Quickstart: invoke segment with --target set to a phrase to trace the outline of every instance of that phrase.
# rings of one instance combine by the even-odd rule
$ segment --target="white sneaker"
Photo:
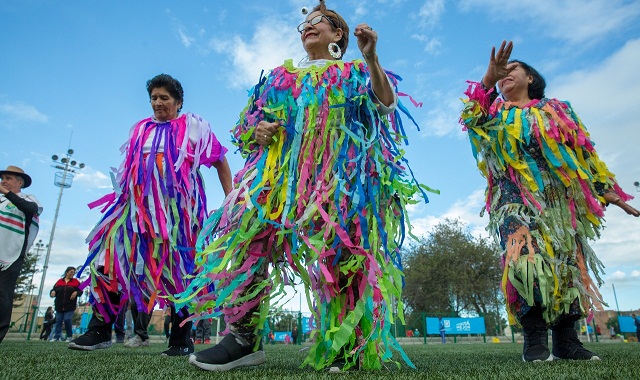
[[[124,347],[133,348],[143,347],[147,347],[151,344],[150,343],[148,339],[143,341],[138,335],[134,335],[134,336],[125,343],[124,342]]]
[[[65,341],[66,342],[71,342],[72,341],[72,337],[68,337]]]

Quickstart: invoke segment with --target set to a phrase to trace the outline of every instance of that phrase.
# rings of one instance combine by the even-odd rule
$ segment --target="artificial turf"
[[[270,345],[266,346],[267,363],[257,367],[239,369],[222,373],[206,372],[189,365],[186,357],[161,357],[159,353],[166,349],[165,344],[155,343],[147,348],[128,349],[116,344],[110,349],[85,352],[69,350],[64,343],[16,340],[5,340],[0,346],[0,379],[60,379],[71,380],[94,379],[253,379],[326,379],[344,378],[368,380],[381,379],[405,380],[432,379],[640,379],[640,343],[597,343],[585,344],[587,348],[601,355],[602,361],[581,362],[560,360],[547,363],[523,363],[520,357],[522,345],[510,343],[436,344],[404,346],[405,351],[418,368],[414,370],[403,364],[400,369],[391,364],[388,370],[374,371],[351,371],[346,373],[334,374],[299,367],[305,356],[304,346]],[[196,351],[207,347],[197,346]]]

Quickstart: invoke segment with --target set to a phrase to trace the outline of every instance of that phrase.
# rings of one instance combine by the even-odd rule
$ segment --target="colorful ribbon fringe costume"
[[[234,130],[235,141],[247,163],[234,179],[235,186],[221,207],[206,222],[199,239],[196,261],[199,271],[177,303],[189,303],[194,297],[196,311],[208,316],[222,313],[233,331],[257,336],[267,320],[269,308],[285,297],[285,285],[291,285],[295,277],[302,280],[316,327],[312,337],[314,344],[303,364],[319,369],[329,366],[336,359],[345,357],[348,368],[359,363],[362,368],[381,368],[382,362],[391,360],[391,347],[399,351],[409,365],[413,366],[390,333],[393,301],[402,319],[402,297],[403,276],[399,248],[405,236],[406,205],[418,202],[418,193],[428,202],[424,189],[410,173],[399,142],[404,139],[399,112],[381,117],[367,87],[368,71],[363,61],[330,61],[320,66],[296,69],[289,60],[262,78],[252,90],[249,101]],[[282,121],[282,127],[269,146],[263,147],[254,142],[253,131],[260,120]],[[211,284],[216,286],[216,292],[205,294]],[[219,313],[207,314],[205,310],[210,307]],[[395,85],[399,77],[389,76]]]
[[[120,309],[131,295],[141,311],[150,312],[157,301],[164,308],[166,297],[185,290],[185,276],[194,270],[195,243],[203,221],[207,218],[206,200],[201,173],[198,168],[201,164],[210,167],[215,161],[222,160],[227,150],[219,143],[207,122],[198,116],[189,113],[167,122],[157,122],[150,118],[138,122],[131,128],[129,140],[120,150],[126,155],[117,175],[117,191],[89,204],[91,208],[103,205],[103,216],[88,236],[89,256],[84,266],[90,268],[91,303],[101,316],[109,321]],[[110,299],[109,293],[123,294],[116,305]]]
[[[600,287],[603,267],[587,241],[599,237],[604,214],[604,191],[613,191],[624,200],[632,199],[617,184],[612,174],[598,156],[586,129],[568,102],[551,99],[534,100],[521,109],[499,98],[492,90],[487,91],[480,83],[470,82],[460,122],[468,132],[477,166],[488,181],[485,210],[491,214],[488,229],[499,235],[504,252],[504,271],[502,284],[512,325],[534,305],[541,306],[546,323],[553,324],[563,315],[589,315],[593,308],[601,309],[603,301],[595,283],[589,275],[589,269]]]

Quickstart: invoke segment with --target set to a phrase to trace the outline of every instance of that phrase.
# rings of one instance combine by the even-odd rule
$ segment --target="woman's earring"
[[[341,49],[338,44],[337,44],[333,42],[328,45],[328,50],[331,56],[336,59],[340,59],[342,55],[342,53]]]

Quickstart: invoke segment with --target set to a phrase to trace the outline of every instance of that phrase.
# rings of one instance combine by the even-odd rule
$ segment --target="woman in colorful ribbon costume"
[[[390,334],[393,302],[399,302],[398,311],[402,319],[401,291],[403,279],[399,248],[405,235],[406,205],[427,196],[410,173],[400,145],[404,138],[398,109],[404,110],[396,95],[395,87],[398,77],[382,70],[376,53],[377,33],[365,24],[358,24],[354,34],[364,60],[344,61],[340,59],[348,46],[349,28],[343,18],[320,2],[297,28],[308,58],[295,68],[290,59],[263,77],[254,88],[233,132],[240,151],[246,158],[246,166],[234,177],[235,187],[222,206],[207,221],[199,238],[196,262],[199,270],[186,292],[177,296],[182,304],[193,302],[201,318],[224,314],[229,332],[218,345],[190,356],[190,363],[206,370],[224,370],[263,363],[262,335],[269,309],[286,297],[285,287],[298,279],[303,283],[316,328],[311,337],[314,343],[304,363],[318,369],[381,368],[383,362],[391,360],[392,348],[400,351],[408,364],[413,366]],[[217,291],[203,294],[213,283]],[[213,315],[204,311],[213,307]]]
[[[524,333],[523,361],[551,361],[554,357],[565,359],[599,359],[597,355],[585,349],[578,339],[573,323],[601,306],[602,298],[589,272],[593,274],[598,286],[602,283],[600,276],[603,267],[587,241],[599,237],[606,205],[614,204],[633,216],[639,216],[639,212],[624,201],[631,199],[618,185],[612,174],[598,156],[586,129],[568,102],[545,98],[545,80],[535,69],[520,61],[509,61],[514,44],[503,42],[497,52],[493,47],[487,71],[480,83],[470,82],[461,121],[468,133],[479,169],[487,179],[486,208],[490,215],[489,229],[498,235],[504,250],[504,272],[502,284],[511,324],[521,323]],[[547,340],[549,326],[552,330],[553,346],[550,352]],[[498,97],[494,87],[497,83],[503,97]]]
[[[179,114],[183,104],[184,93],[180,82],[168,75],[162,74],[147,81],[147,89],[154,115],[138,122],[131,129],[129,139],[122,149],[125,158],[117,174],[114,192],[91,204],[90,208],[102,205],[104,215],[88,236],[89,254],[86,264],[90,271],[90,279],[82,286],[90,286],[93,314],[87,332],[70,343],[68,348],[88,351],[111,347],[111,331],[114,319],[131,296],[141,312],[150,313],[156,303],[163,307],[168,303],[166,298],[185,289],[186,275],[193,270],[196,238],[207,215],[205,191],[200,166],[215,167],[225,195],[232,189],[232,178],[225,154],[228,150],[220,144],[207,121],[192,113]],[[178,310],[172,309],[173,326],[169,340],[169,349],[162,353],[167,356],[183,356],[194,352],[190,338],[191,322],[180,325],[188,316],[188,309]]]

